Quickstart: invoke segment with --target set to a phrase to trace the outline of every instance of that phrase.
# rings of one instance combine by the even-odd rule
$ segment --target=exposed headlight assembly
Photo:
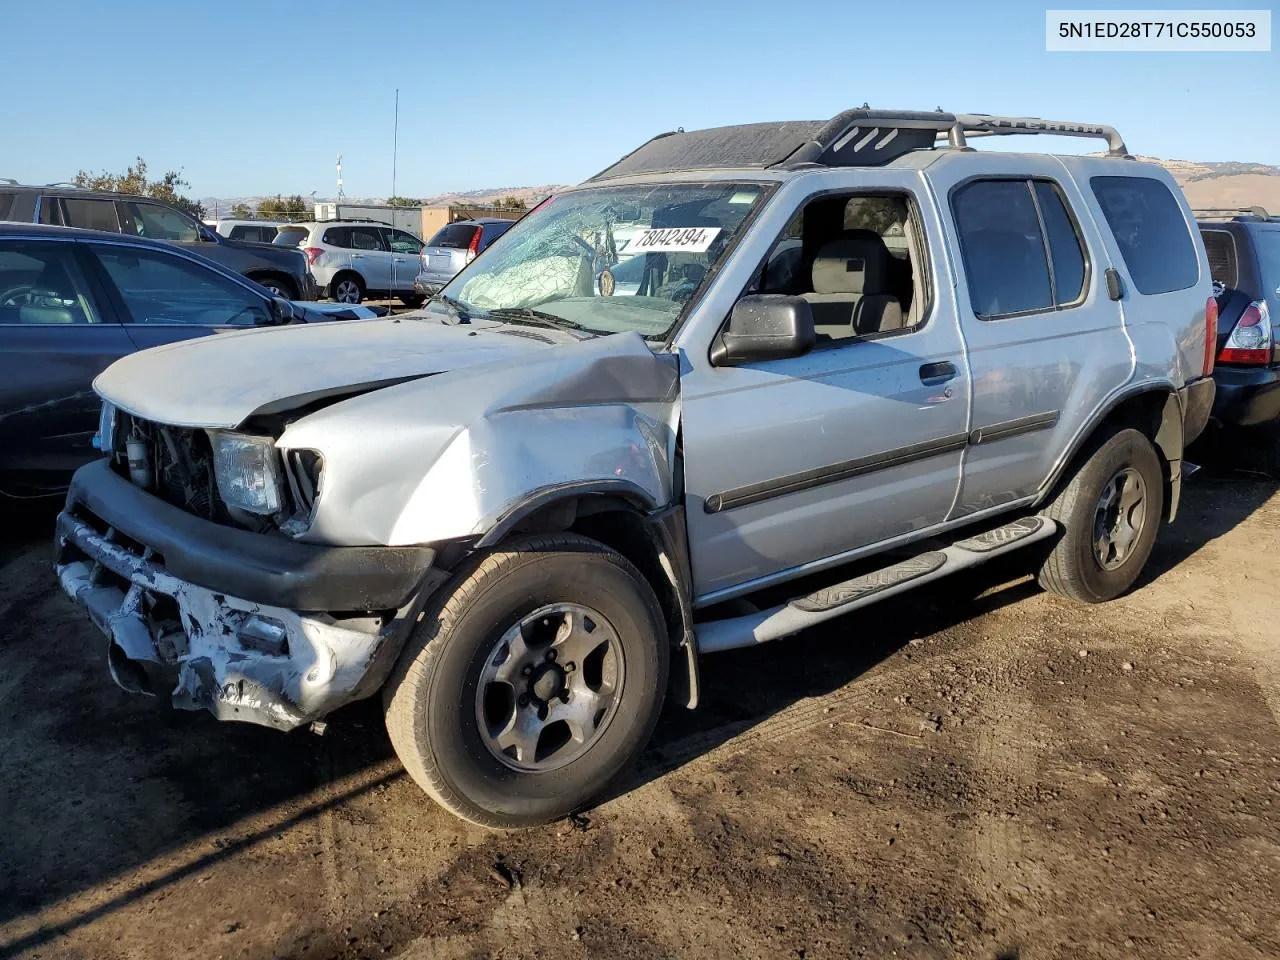
[[[103,401],[101,406],[98,431],[92,439],[92,446],[96,449],[111,455],[114,448],[114,441],[116,417],[116,409],[109,401]]]
[[[220,495],[227,507],[258,515],[269,516],[279,513],[282,508],[282,486],[278,455],[271,438],[217,431],[210,431],[214,462],[214,472]]]

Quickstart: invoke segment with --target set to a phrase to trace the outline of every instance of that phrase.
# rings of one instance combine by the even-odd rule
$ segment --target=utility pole
[[[396,87],[395,94],[395,107],[393,133],[393,168],[392,170],[391,193],[392,198],[396,196],[396,176],[398,141],[398,101],[399,91]]]
[[[340,204],[344,197],[343,188],[342,165],[342,155],[339,153],[336,160],[337,182],[337,200]]]

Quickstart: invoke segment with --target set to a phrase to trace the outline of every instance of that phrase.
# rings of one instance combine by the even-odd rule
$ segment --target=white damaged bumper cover
[[[133,486],[100,461],[78,471],[57,526],[55,566],[61,585],[108,637],[108,661],[114,680],[127,691],[159,694],[171,684],[173,706],[287,730],[308,723],[351,701],[370,695],[382,685],[426,596],[442,575],[432,572],[433,550],[423,547],[320,547],[222,526],[190,515]]]

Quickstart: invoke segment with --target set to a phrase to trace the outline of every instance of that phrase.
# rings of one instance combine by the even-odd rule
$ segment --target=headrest
[[[852,230],[823,245],[819,250],[812,267],[812,285],[816,294],[877,294],[886,292],[890,255],[882,238],[871,230]]]

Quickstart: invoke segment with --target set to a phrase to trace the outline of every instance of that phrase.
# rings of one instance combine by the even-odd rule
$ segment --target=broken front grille
[[[230,526],[239,526],[229,514],[219,495],[213,468],[212,449],[208,436],[203,430],[163,425],[121,413],[121,421],[115,433],[112,460],[116,470],[139,483],[166,502],[206,520]],[[141,473],[136,469],[139,450],[137,443],[141,443],[147,469]],[[134,441],[135,469],[130,469],[129,442]]]

